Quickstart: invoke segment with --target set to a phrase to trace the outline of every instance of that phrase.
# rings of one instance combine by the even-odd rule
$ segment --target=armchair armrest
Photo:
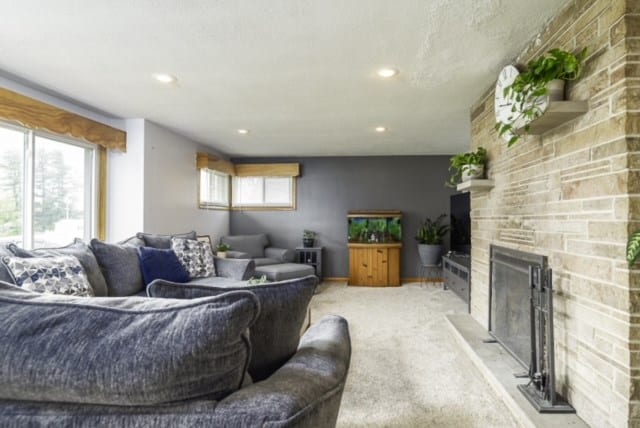
[[[350,363],[351,345],[347,321],[340,316],[327,316],[311,327],[302,338],[297,353],[269,378],[241,389],[219,402],[216,411],[216,416],[230,425],[237,426],[264,426],[331,427],[335,426],[345,383]]]
[[[293,262],[295,257],[295,252],[294,250],[278,248],[274,247],[265,247],[265,257],[275,259],[283,263]]]
[[[227,258],[240,259],[252,259],[251,255],[245,252],[239,251],[230,250],[226,252],[227,254]]]
[[[224,277],[241,281],[247,280],[254,275],[255,267],[255,262],[250,259],[244,259],[224,258],[214,257],[214,262],[217,276]]]

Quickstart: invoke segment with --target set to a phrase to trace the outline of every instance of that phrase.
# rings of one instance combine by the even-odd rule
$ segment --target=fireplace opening
[[[493,245],[490,246],[489,331],[493,338],[505,348],[527,371],[529,382],[517,387],[540,413],[572,413],[576,411],[555,391],[555,360],[554,353],[552,272],[548,265],[547,257]]]

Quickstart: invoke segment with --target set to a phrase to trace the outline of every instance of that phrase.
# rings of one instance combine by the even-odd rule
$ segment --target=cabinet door
[[[388,248],[374,248],[369,250],[372,260],[371,281],[371,285],[380,286],[384,286],[388,285]]]
[[[400,248],[389,248],[388,261],[388,286],[401,286],[400,277]]]

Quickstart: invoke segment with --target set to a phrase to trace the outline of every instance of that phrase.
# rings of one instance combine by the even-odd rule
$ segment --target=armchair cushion
[[[231,250],[243,252],[249,254],[251,258],[260,258],[265,257],[264,248],[269,245],[269,240],[265,234],[255,234],[253,235],[241,235],[225,236],[220,239],[220,242],[227,244],[231,247]]]
[[[227,253],[227,258],[242,259],[250,259],[251,255],[247,253],[239,251],[229,250],[225,253]]]
[[[280,263],[289,263],[294,261],[295,255],[295,251],[290,249],[286,249],[273,247],[266,247],[265,250],[265,257],[275,259]]]
[[[129,406],[161,404],[200,397],[220,399],[240,388],[243,381],[251,349],[245,333],[260,311],[256,296],[246,291],[233,292],[211,298],[183,301],[129,297],[125,298],[84,298],[33,293],[5,283],[0,283],[0,319],[4,320],[0,333],[0,341],[3,345],[2,366],[0,373],[0,399],[39,402],[85,403]]]
[[[234,259],[214,257],[214,263],[217,276],[231,279],[239,281],[244,281],[249,279],[254,275],[255,269],[255,262],[250,259]]]
[[[296,352],[300,337],[300,331],[306,315],[308,305],[313,295],[319,279],[313,275],[302,278],[253,286],[227,287],[217,287],[212,285],[194,284],[177,284],[160,280],[154,281],[147,289],[149,296],[184,299],[191,299],[209,296],[213,296],[233,290],[249,290],[257,296],[260,303],[261,311],[255,323],[250,329],[250,337],[252,348],[252,354],[249,371],[253,379],[257,381],[267,378]]]

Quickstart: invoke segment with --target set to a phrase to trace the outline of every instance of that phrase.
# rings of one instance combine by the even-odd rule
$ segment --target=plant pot
[[[224,252],[218,251],[216,254],[217,257],[220,258],[227,258],[227,252]]]
[[[565,85],[565,80],[561,79],[554,79],[548,83],[546,87],[548,91],[549,95],[549,101],[562,101],[566,98],[564,97]]]
[[[464,182],[468,181],[472,179],[478,179],[483,177],[484,173],[484,165],[471,164],[463,166],[461,173],[461,180]]]
[[[303,247],[305,248],[309,248],[314,247],[314,243],[315,239],[313,238],[303,238]]]
[[[441,257],[444,249],[443,245],[418,244],[418,250],[420,258],[422,265],[439,265]]]

